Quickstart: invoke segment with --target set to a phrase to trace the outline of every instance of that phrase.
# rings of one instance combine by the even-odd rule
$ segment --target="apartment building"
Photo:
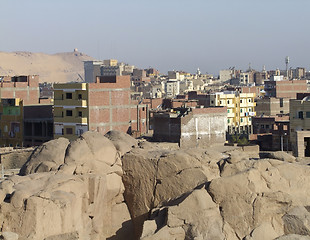
[[[256,105],[254,100],[255,96],[255,93],[247,93],[225,92],[219,92],[210,96],[210,106],[220,106],[227,107],[227,114],[228,132],[229,134],[240,133],[247,133],[247,134],[252,132],[252,117],[256,115],[255,109]]]
[[[310,97],[308,96],[301,99],[291,99],[290,102],[290,139],[294,156],[301,157],[310,157]]]
[[[104,134],[110,130],[119,130],[124,132],[142,134],[146,132],[148,128],[148,109],[147,105],[131,100],[130,83],[130,76],[102,76],[96,78],[96,83],[78,83],[54,84],[54,138],[65,137],[71,140],[75,139],[85,131],[97,131]]]
[[[265,81],[265,88],[264,88],[267,97],[286,98],[296,99],[296,94],[302,92],[307,92],[307,81],[305,80],[289,80],[275,81],[267,80],[269,81]]]
[[[39,76],[35,75],[31,75],[27,76],[1,76],[0,79],[0,98],[18,98],[23,100],[23,105],[35,104],[39,103],[39,93],[40,95],[39,86]]]
[[[2,98],[0,101],[0,115],[1,119],[0,124],[0,146],[11,146],[13,147],[18,146],[22,146],[23,138],[23,101],[19,98]]]

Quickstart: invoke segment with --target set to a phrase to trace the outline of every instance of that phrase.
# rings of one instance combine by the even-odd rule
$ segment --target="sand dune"
[[[82,81],[82,78],[84,78],[84,68],[83,61],[93,60],[93,58],[85,54],[78,52],[57,53],[52,55],[43,53],[21,52],[0,52],[0,75],[3,76],[26,75],[30,75],[34,74],[40,76],[40,82],[59,82]]]

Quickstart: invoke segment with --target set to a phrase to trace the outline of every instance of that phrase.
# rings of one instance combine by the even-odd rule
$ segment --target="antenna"
[[[289,56],[286,56],[285,60],[286,68],[286,76],[288,79],[288,68],[289,60],[290,62]]]

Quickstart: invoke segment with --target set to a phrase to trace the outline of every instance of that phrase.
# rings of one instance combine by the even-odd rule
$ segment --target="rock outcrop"
[[[19,235],[19,239],[44,239],[48,240],[65,239],[124,239],[133,235],[133,228],[129,212],[123,198],[124,187],[122,180],[121,154],[110,140],[98,133],[92,132],[86,132],[78,139],[70,143],[67,139],[62,138],[48,142],[36,149],[28,161],[21,170],[21,176],[14,176],[2,182],[0,186],[0,224],[2,232],[11,232]]]
[[[174,239],[178,240],[189,239],[239,240],[310,239],[310,166],[285,153],[280,152],[268,153],[259,158],[258,148],[254,146],[246,147],[196,148],[190,149],[162,148],[162,144],[152,143],[134,139],[122,133],[111,131],[105,136],[92,132],[85,133],[78,139],[70,143],[64,139],[53,140],[37,148],[20,171],[20,176],[14,176],[0,182],[0,228],[3,239],[43,239],[47,240],[74,239],[141,239],[145,240]]]

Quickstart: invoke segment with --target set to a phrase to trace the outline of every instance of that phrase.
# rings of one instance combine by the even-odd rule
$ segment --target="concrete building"
[[[27,146],[27,147],[40,145],[45,142],[52,140],[54,136],[53,133],[53,105],[32,105],[24,106],[23,115],[23,129],[24,134],[23,139],[23,146]]]
[[[74,139],[86,131],[97,131],[104,134],[110,130],[118,130],[132,134],[142,134],[146,132],[148,128],[148,110],[147,105],[132,101],[130,89],[130,76],[103,76],[97,78],[95,83],[83,83],[61,84],[54,84],[54,90],[55,102],[54,109],[54,138],[65,137],[69,139]]]
[[[39,76],[35,75],[31,75],[27,76],[13,76],[15,77],[8,76],[4,76],[0,77],[0,98],[18,98],[23,100],[23,105],[36,104],[40,103],[39,102],[39,93],[40,95],[39,86]]]
[[[264,98],[260,98],[255,100],[256,102],[256,115],[259,116],[263,116],[261,115],[268,116],[275,116],[279,114],[288,114],[289,112],[289,98],[280,98],[270,97],[266,97]]]
[[[103,60],[103,65],[108,66],[117,66],[118,65],[118,61],[115,59],[109,59],[107,60]]]
[[[255,98],[255,93],[246,93],[224,92],[220,92],[210,96],[210,106],[220,106],[227,107],[227,113],[228,133],[230,134],[241,133],[248,134],[252,132],[252,117],[256,115],[256,109],[255,111],[256,104],[254,100]]]
[[[1,118],[0,125],[0,146],[9,146],[11,147],[22,146],[23,142],[23,101],[18,98],[2,98],[0,102],[0,114]]]
[[[180,94],[180,81],[174,79],[174,80],[171,79],[167,81],[164,84],[164,90],[166,94],[167,99],[168,98],[172,98],[179,94]]]
[[[84,72],[85,76],[84,78],[85,82],[89,83],[94,82],[95,82],[96,77],[101,75],[101,71],[100,69],[103,64],[104,66],[104,61],[100,61],[96,60],[97,61],[84,61]]]
[[[298,157],[310,157],[310,98],[309,96],[302,99],[291,99],[290,102],[290,139],[292,146],[293,154]]]
[[[260,147],[260,150],[269,151],[289,151],[291,148],[289,139],[290,131],[290,126],[289,115],[280,115],[276,116],[257,116],[252,118],[253,134],[251,137],[252,140],[256,140]]]
[[[179,108],[168,111],[159,111],[153,113],[154,133],[153,138],[158,141],[162,141],[177,142],[182,147],[208,146],[219,143],[224,144],[226,139],[227,121],[227,111],[225,107],[215,107],[211,108]]]
[[[300,92],[307,92],[307,84],[306,80],[289,80],[277,81],[273,81],[267,80],[269,81],[265,81],[265,88],[264,88],[267,97],[286,98],[296,99],[296,94]]]

